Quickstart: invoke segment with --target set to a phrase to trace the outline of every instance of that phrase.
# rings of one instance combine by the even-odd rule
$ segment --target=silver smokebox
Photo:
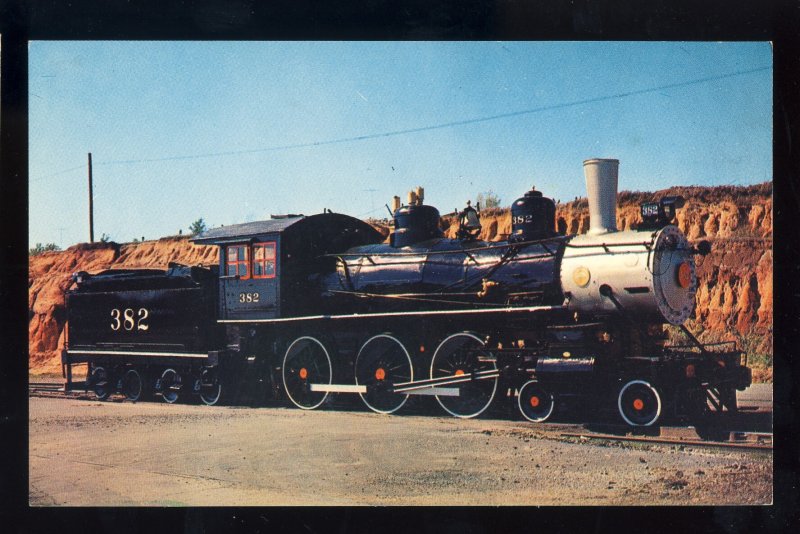
[[[617,231],[616,224],[616,197],[617,193],[619,160],[615,159],[590,159],[583,161],[586,184],[590,218],[590,226],[588,234],[593,235],[603,234]]]

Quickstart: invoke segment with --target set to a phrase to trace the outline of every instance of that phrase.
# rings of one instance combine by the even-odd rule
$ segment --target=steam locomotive
[[[66,296],[68,328],[62,359],[67,389],[92,389],[99,400],[119,391],[132,401],[154,396],[168,403],[191,397],[210,405],[248,393],[263,399],[285,399],[301,409],[318,409],[335,394],[358,394],[368,408],[382,414],[395,413],[413,396],[432,396],[447,413],[460,418],[477,417],[501,396],[531,422],[547,421],[559,405],[610,409],[631,426],[651,426],[665,417],[690,418],[736,409],[736,392],[752,382],[744,355],[734,347],[701,344],[683,324],[694,312],[697,283],[694,257],[711,251],[707,241],[693,246],[672,222],[684,201],[679,196],[641,205],[642,222],[634,229],[617,232],[615,220],[618,160],[592,159],[584,162],[591,228],[582,236],[557,231],[554,202],[533,188],[511,205],[512,232],[504,242],[480,241],[480,212],[469,205],[460,213],[457,238],[445,239],[437,209],[423,203],[424,191],[411,192],[405,206],[395,196],[394,230],[388,239],[362,220],[331,212],[308,216],[288,216],[212,229],[193,238],[193,242],[220,246],[219,265],[208,268],[171,264],[167,270],[109,270],[96,274],[76,272]],[[689,343],[680,347],[667,345],[666,323],[683,329]],[[86,382],[72,381],[72,365],[88,364]]]

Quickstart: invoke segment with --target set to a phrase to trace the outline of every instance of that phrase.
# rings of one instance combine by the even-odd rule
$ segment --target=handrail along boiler
[[[68,338],[62,358],[68,388],[91,388],[100,399],[118,391],[134,401],[152,394],[170,403],[195,394],[208,405],[249,394],[249,398],[286,399],[303,410],[323,406],[332,393],[358,394],[372,411],[394,413],[413,395],[433,396],[444,411],[462,419],[482,414],[498,396],[508,399],[531,422],[547,421],[558,406],[607,407],[632,426],[649,426],[666,417],[697,417],[711,411],[736,411],[736,392],[750,385],[750,372],[740,350],[701,344],[683,325],[694,311],[697,282],[694,257],[711,251],[707,241],[693,246],[672,222],[684,199],[670,196],[641,206],[642,221],[635,229],[616,230],[617,159],[592,159],[584,162],[590,217],[589,233],[572,236],[556,231],[555,202],[533,189],[511,205],[512,230],[506,241],[479,241],[479,211],[469,205],[461,214],[457,239],[444,238],[437,209],[424,203],[424,190],[412,192],[406,205],[394,204],[394,230],[388,241],[371,226],[350,216],[328,212],[311,216],[289,216],[213,229],[193,238],[193,242],[220,246],[220,265],[208,268],[171,264],[168,270],[109,270],[97,274],[77,273],[67,294]],[[665,323],[681,327],[692,344],[680,347],[666,345]],[[86,382],[72,382],[72,365],[89,363]]]

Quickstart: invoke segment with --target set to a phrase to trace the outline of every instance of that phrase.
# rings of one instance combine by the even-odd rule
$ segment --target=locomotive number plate
[[[261,295],[257,292],[249,293],[239,293],[239,303],[258,303]]]
[[[111,310],[112,321],[110,324],[112,331],[119,331],[123,329],[127,331],[147,331],[150,327],[146,322],[149,316],[149,311],[145,308],[141,308],[136,311],[130,308],[122,310],[115,308]]]
[[[648,202],[641,205],[641,214],[643,219],[653,218],[658,217],[659,213],[659,207],[658,203],[652,202]]]

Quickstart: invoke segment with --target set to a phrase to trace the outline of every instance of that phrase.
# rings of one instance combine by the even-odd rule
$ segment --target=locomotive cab
[[[333,259],[325,255],[356,246],[379,243],[384,239],[378,231],[362,221],[342,214],[324,213],[311,216],[279,216],[269,220],[226,226],[210,230],[194,238],[193,242],[218,245],[220,249],[219,319],[223,322],[273,319],[302,314],[313,299],[315,288],[313,280],[318,273],[335,269]]]

